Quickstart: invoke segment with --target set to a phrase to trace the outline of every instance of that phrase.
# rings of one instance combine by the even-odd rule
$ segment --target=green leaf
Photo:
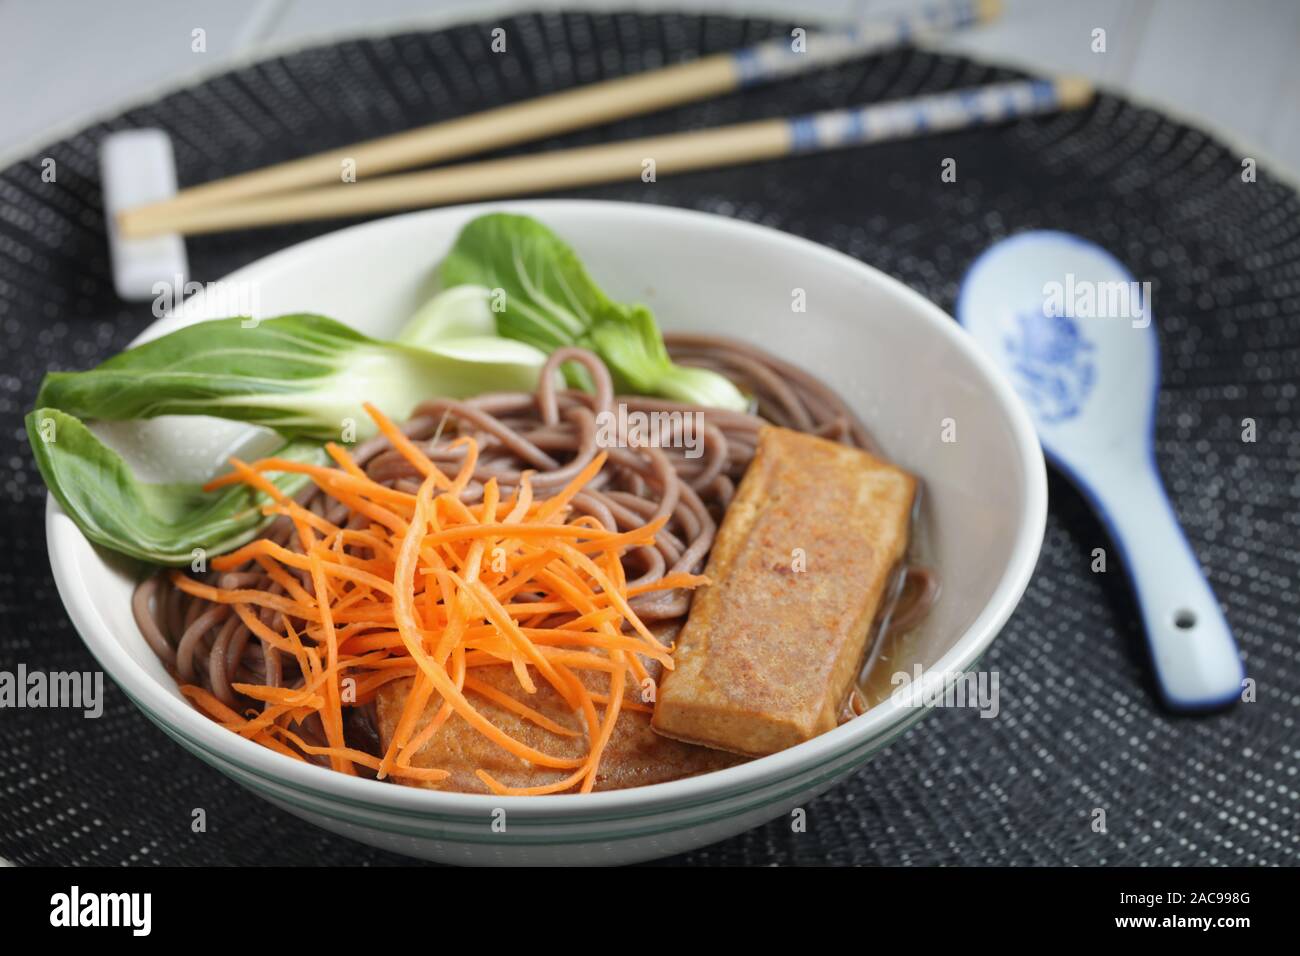
[[[241,484],[206,493],[199,484],[138,482],[119,455],[98,440],[80,420],[58,409],[42,407],[26,416],[27,435],[45,483],[65,511],[91,542],[154,564],[177,566],[190,564],[199,550],[209,558],[251,541],[272,519],[260,512],[268,497]],[[280,457],[323,463],[326,457],[316,442],[291,442],[275,453]],[[305,475],[285,474],[269,476],[284,493],[292,496],[310,480]]]
[[[480,216],[466,225],[439,269],[445,297],[461,285],[503,291],[503,310],[495,313],[497,333],[549,352],[570,344],[591,349],[607,363],[619,390],[670,397],[716,407],[743,410],[747,400],[728,379],[712,371],[678,367],[670,359],[651,311],[643,305],[615,303],[598,287],[572,249],[540,222],[527,216],[496,213]],[[422,310],[423,334],[408,325],[408,332],[422,345],[436,344],[433,335],[441,324]],[[444,307],[452,308],[457,300],[449,300]]]
[[[436,294],[411,318],[398,337],[398,342],[416,347],[435,348],[444,341],[470,337],[476,338],[496,336],[496,319],[490,308],[491,290],[480,286],[462,285]]]
[[[394,420],[406,419],[417,404],[432,397],[462,398],[489,391],[534,389],[544,354],[501,339],[495,346],[479,341],[474,349],[420,348],[372,339],[336,321],[318,315],[296,314],[256,322],[236,317],[193,324],[114,356],[91,371],[50,373],[43,382],[36,405],[57,408],[82,419],[129,420],[171,414],[212,416],[264,425],[290,437],[336,439],[349,421],[362,439],[375,431],[361,404],[369,401]]]

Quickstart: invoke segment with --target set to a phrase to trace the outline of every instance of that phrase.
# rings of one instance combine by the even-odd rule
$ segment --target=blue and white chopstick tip
[[[989,22],[1001,15],[1001,0],[941,0],[904,14],[886,17],[873,17],[839,27],[818,27],[807,35],[803,44],[796,45],[790,37],[780,37],[735,51],[732,55],[737,85],[743,87],[766,83],[799,73],[904,45],[913,41]]]
[[[1082,107],[1092,100],[1095,90],[1088,81],[1074,76],[1053,79],[1032,79],[1011,81],[887,102],[792,117],[788,121],[791,152],[800,153],[848,147],[920,135],[925,133],[953,131]]]

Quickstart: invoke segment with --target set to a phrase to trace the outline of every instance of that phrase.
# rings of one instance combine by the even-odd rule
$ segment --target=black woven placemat
[[[1294,864],[1300,855],[1297,830],[1300,670],[1297,654],[1300,464],[1296,395],[1300,361],[1300,202],[1266,172],[1243,184],[1240,157],[1200,132],[1106,95],[1085,112],[992,129],[585,191],[580,195],[691,207],[778,227],[836,248],[895,275],[950,311],[965,267],[990,243],[1025,228],[1066,228],[1107,246],[1139,276],[1152,279],[1163,366],[1156,453],[1180,518],[1228,613],[1259,697],[1219,716],[1174,719],[1157,709],[1134,607],[1119,569],[1091,574],[1091,549],[1109,544],[1076,492],[1054,475],[1046,543],[1026,598],[984,661],[1001,675],[1001,715],[982,721],[973,710],[939,709],[840,787],[809,805],[807,833],[782,820],[672,861],[681,863],[1092,864]],[[149,305],[121,305],[111,287],[96,164],[96,144],[110,130],[157,125],[171,132],[183,185],[557,89],[648,68],[786,32],[774,23],[685,15],[549,14],[306,50],[219,76],[51,145],[0,173],[0,409],[5,444],[0,451],[0,670],[83,670],[95,666],[64,614],[48,569],[43,529],[44,491],[20,423],[46,369],[87,367],[120,349],[152,319]],[[144,864],[397,863],[403,859],[330,835],[269,806],[181,750],[110,686],[102,719],[64,710],[0,710],[0,855],[18,863]],[[556,140],[568,144],[725,123],[989,82],[1005,72],[953,57],[905,49],[780,84]],[[191,271],[201,282],[338,224],[326,223],[190,240]],[[509,53],[491,54],[489,29],[506,28]],[[958,159],[958,183],[940,183],[942,158]],[[193,808],[207,810],[207,833],[190,832]],[[1258,441],[1242,442],[1242,419],[1257,421]],[[56,160],[56,182],[41,179],[44,157]],[[1095,809],[1106,810],[1106,833],[1091,828]]]

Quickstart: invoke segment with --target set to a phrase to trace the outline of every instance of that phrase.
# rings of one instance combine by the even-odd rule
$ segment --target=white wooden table
[[[689,0],[340,0],[0,0],[0,165],[35,154],[41,145],[92,120],[242,62],[337,38],[490,18],[528,9],[685,8],[695,11],[771,14],[798,21],[845,18],[914,5],[919,0]],[[1076,72],[1209,130],[1278,175],[1300,182],[1300,0],[1003,0],[1006,10],[1000,22],[946,40],[945,47],[988,61],[1004,62],[1043,73]],[[191,37],[197,28],[205,32],[206,50],[196,53]],[[1106,30],[1106,52],[1093,52],[1096,29]]]

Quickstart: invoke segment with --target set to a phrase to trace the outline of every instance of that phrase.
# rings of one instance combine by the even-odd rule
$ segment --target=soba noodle
[[[465,401],[438,399],[421,404],[401,429],[439,466],[456,470],[467,452],[453,441],[471,435],[481,449],[472,480],[461,496],[468,505],[481,501],[485,483],[496,478],[504,498],[516,489],[527,472],[537,499],[559,490],[601,450],[609,452],[607,465],[571,502],[576,511],[592,516],[609,530],[624,531],[665,516],[669,519],[652,546],[632,549],[623,557],[629,587],[653,582],[668,574],[702,571],[723,515],[755,451],[759,427],[772,423],[876,451],[867,430],[837,395],[807,372],[751,346],[725,338],[677,334],[664,337],[675,362],[721,371],[753,397],[754,414],[703,408],[645,396],[616,396],[608,370],[594,354],[577,348],[561,348],[549,356],[537,392],[485,394]],[[234,692],[235,682],[295,688],[304,682],[295,660],[257,638],[229,606],[184,594],[161,572],[140,583],[133,597],[133,613],[150,647],[182,683],[201,685],[229,706],[245,712],[259,703]],[[915,565],[900,569],[892,598],[878,616],[877,637],[912,627],[934,601],[938,584],[932,572]],[[399,490],[417,492],[421,475],[381,436],[357,446],[352,458],[372,479]],[[628,413],[659,413],[672,430],[656,436],[658,446],[628,447],[625,434],[612,444],[599,442],[601,423],[618,419],[619,405]],[[666,621],[687,615],[691,593],[672,589],[638,596],[630,602],[644,622]],[[340,527],[363,528],[367,520],[312,484],[297,496],[298,503]],[[279,595],[287,592],[252,562],[235,572],[196,574],[198,580],[224,588],[255,588]],[[372,713],[351,707],[350,744],[372,752],[379,750]],[[568,362],[583,367],[593,387],[591,391],[555,387],[556,372]],[[291,521],[282,515],[263,534],[286,548],[302,551]],[[685,413],[704,423],[694,455],[688,455]],[[279,632],[278,612],[262,607],[260,621]],[[300,572],[302,587],[312,592],[310,575]],[[321,739],[319,728],[307,727],[308,736]]]

